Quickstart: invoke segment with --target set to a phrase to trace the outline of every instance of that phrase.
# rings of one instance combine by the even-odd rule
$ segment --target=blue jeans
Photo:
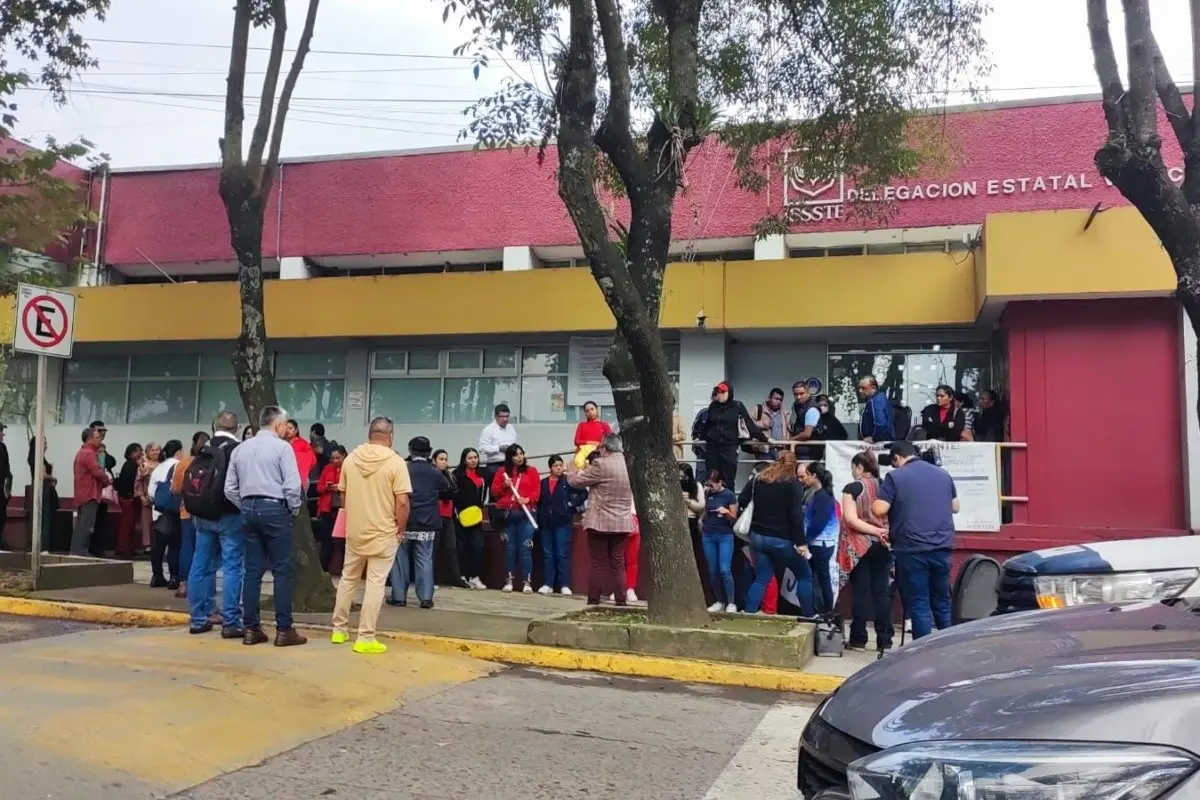
[[[196,543],[196,530],[193,518],[181,519],[181,539],[179,561],[179,580],[189,580],[191,566],[193,561]]]
[[[817,613],[833,612],[836,601],[836,596],[832,584],[830,561],[836,552],[836,545],[823,545],[809,544],[811,558],[808,563],[813,576],[816,609]]]
[[[702,532],[703,549],[708,568],[710,583],[715,599],[726,605],[736,602],[732,572],[732,561],[734,549],[734,535],[728,532]]]
[[[416,541],[405,538],[401,542],[391,569],[391,599],[393,603],[406,603],[409,584],[414,582],[418,601],[432,601],[434,593],[434,540]],[[414,563],[415,576],[410,576],[409,558],[411,552]]]
[[[242,529],[241,514],[226,514],[218,522],[195,518],[196,546],[188,581],[189,607],[193,626],[201,626],[215,606],[215,578],[217,570],[221,569],[224,577],[221,610],[223,626],[238,627],[242,624],[241,594],[245,573],[245,540]]]
[[[540,536],[544,559],[544,574],[543,585],[553,588],[557,585],[561,588],[570,588],[572,525],[569,523],[560,525],[548,525],[540,529]]]
[[[277,631],[287,631],[293,627],[292,606],[293,577],[292,548],[294,517],[284,502],[264,499],[247,499],[242,501],[241,518],[245,539],[245,576],[243,585],[244,624],[248,629],[261,627],[260,600],[263,573],[268,568],[272,571],[274,582],[274,605]]]
[[[765,590],[776,572],[776,568],[790,567],[797,581],[796,592],[802,616],[809,617],[813,616],[813,594],[812,573],[807,560],[797,552],[792,541],[751,532],[750,545],[754,558],[755,579],[747,594],[746,613],[755,613],[760,610]]]
[[[526,581],[532,580],[533,526],[523,511],[514,508],[510,513],[505,532],[504,550],[505,554],[505,565],[508,578],[516,582],[523,574]],[[520,555],[521,574],[517,572],[518,551]]]
[[[934,626],[940,630],[951,627],[950,573],[951,565],[951,554],[948,549],[911,553],[895,553],[897,579],[901,593],[902,603],[912,623],[913,638],[918,639],[931,633]]]

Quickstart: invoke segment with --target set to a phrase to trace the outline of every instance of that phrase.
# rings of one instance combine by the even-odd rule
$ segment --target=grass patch
[[[33,589],[31,577],[28,571],[0,570],[0,594],[21,596],[29,594]]]

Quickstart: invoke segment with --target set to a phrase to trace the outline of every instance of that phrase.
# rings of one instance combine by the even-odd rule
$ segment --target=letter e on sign
[[[15,351],[59,358],[70,358],[72,354],[74,333],[75,296],[69,293],[27,284],[18,284],[13,346]]]

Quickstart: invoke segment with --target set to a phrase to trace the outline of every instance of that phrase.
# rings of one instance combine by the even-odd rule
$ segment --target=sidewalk
[[[439,587],[435,593],[435,609],[421,610],[410,595],[410,605],[402,608],[384,605],[377,625],[380,631],[405,636],[427,636],[510,645],[526,645],[528,624],[535,618],[582,609],[586,600],[580,596],[567,597]],[[30,596],[35,599],[158,611],[187,612],[187,601],[174,597],[174,592],[163,588],[150,589],[150,567],[144,562],[135,562],[135,583],[128,585],[36,592]],[[803,673],[824,680],[846,678],[873,662],[877,656],[874,651],[846,651],[841,658],[813,657],[803,667]],[[303,626],[329,626],[329,614],[296,614],[297,624]],[[271,596],[272,580],[264,575],[263,597]],[[264,616],[268,623],[271,617],[268,611]]]

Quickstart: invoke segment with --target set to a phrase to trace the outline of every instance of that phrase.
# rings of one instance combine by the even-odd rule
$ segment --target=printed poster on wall
[[[602,406],[613,406],[613,398],[610,384],[603,373],[603,368],[612,340],[608,337],[569,337],[568,405],[581,407],[585,402],[593,401]]]
[[[996,444],[983,442],[913,442],[919,451],[935,449],[941,460],[941,466],[953,477],[960,502],[960,511],[955,517],[955,527],[957,531],[999,532],[1001,523]],[[832,474],[835,494],[840,495],[841,488],[851,481],[850,460],[858,452],[871,448],[882,462],[886,457],[888,444],[869,444],[861,442],[831,442],[826,445],[826,467]],[[885,475],[891,468],[881,463],[881,473]]]

